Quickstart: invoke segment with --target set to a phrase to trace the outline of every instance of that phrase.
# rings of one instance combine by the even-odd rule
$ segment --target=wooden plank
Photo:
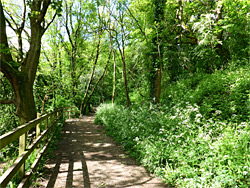
[[[26,148],[27,133],[25,133],[19,137],[19,156],[20,156],[25,152]],[[24,177],[25,173],[25,161],[21,166],[18,173],[19,177],[22,177],[20,178]]]
[[[53,114],[51,112],[50,117],[50,125],[54,124],[53,123]]]
[[[31,153],[37,146],[44,137],[46,135],[47,135],[52,126],[50,126],[47,130],[43,131],[43,133],[36,139],[35,140],[32,145],[29,146],[26,151],[17,158],[13,165],[10,166],[0,178],[0,187],[6,187],[6,186],[8,183],[17,172],[19,168],[20,168]]]
[[[25,124],[18,127],[12,131],[9,132],[1,136],[0,137],[0,149],[4,148],[7,145],[18,139],[20,136],[27,132],[37,124],[41,122],[45,119],[47,115],[45,115],[37,119],[33,120]]]
[[[6,187],[8,183],[17,172],[18,170],[25,161],[29,155],[30,153],[29,151],[25,151],[23,154],[18,157],[12,166],[8,168],[5,172],[0,178],[0,187]]]
[[[25,165],[25,161],[31,153],[37,146],[41,141],[42,139],[46,137],[50,130],[54,127],[53,125],[57,123],[59,117],[53,118],[52,117],[54,113],[58,112],[62,112],[62,109],[59,109],[54,112],[47,114],[46,114],[39,118],[31,121],[21,126],[20,126],[12,131],[1,136],[0,137],[0,149],[4,148],[5,146],[14,141],[19,137],[20,137],[20,156],[15,160],[14,164],[9,167],[0,178],[0,187],[6,187],[8,183],[17,172],[24,163]],[[49,126],[48,125],[48,118],[49,116],[51,121],[50,123],[51,125],[47,128],[49,129],[44,130],[41,135],[36,138],[32,144],[28,147],[26,151],[25,150],[25,145],[26,133],[33,127],[39,123],[41,123],[45,118],[45,127]],[[40,158],[34,165],[35,169],[40,160]],[[53,138],[54,132],[52,136],[50,140]]]
[[[28,184],[31,177],[36,170],[38,166],[41,159],[45,153],[48,148],[49,145],[51,141],[54,136],[55,132],[53,134],[45,145],[40,152],[36,158],[36,159],[32,165],[30,171],[28,171],[25,175],[25,177],[19,185],[18,188],[26,188]]]
[[[36,138],[40,135],[41,131],[41,123],[38,123],[36,126]],[[38,116],[39,118],[39,115]]]
[[[45,120],[45,124],[44,129],[46,130],[48,127],[48,115]],[[45,142],[47,142],[47,136],[45,136]]]

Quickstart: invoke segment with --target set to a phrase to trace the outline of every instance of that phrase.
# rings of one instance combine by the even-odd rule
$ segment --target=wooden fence
[[[61,108],[54,111],[50,113],[44,115],[25,124],[18,127],[12,131],[0,136],[0,150],[6,146],[10,144],[19,139],[19,155],[12,165],[6,170],[0,178],[0,188],[6,187],[13,177],[18,173],[18,176],[22,179],[18,187],[27,187],[30,178],[35,171],[38,166],[40,160],[48,147],[49,144],[53,138],[57,125],[59,119],[63,118],[64,121],[66,117],[70,118],[75,115],[75,107],[68,107],[66,108]],[[28,158],[33,152],[36,152],[36,157],[29,170],[25,173],[25,164]],[[35,138],[30,142],[32,143],[28,143],[27,136],[30,130],[35,128],[36,132]],[[41,144],[42,141],[45,144]]]

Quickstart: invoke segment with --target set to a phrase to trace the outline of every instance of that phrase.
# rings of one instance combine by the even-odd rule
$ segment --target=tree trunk
[[[113,84],[112,99],[112,107],[114,107],[115,96],[116,82],[116,64],[115,53],[114,49],[112,49],[113,55],[113,64],[114,62],[113,71]]]
[[[93,65],[92,72],[90,76],[89,82],[87,86],[86,93],[85,91],[84,97],[81,104],[80,109],[80,113],[81,115],[84,105],[86,102],[87,97],[90,86],[93,80],[93,77],[95,72],[95,68],[98,61],[100,50],[100,43],[101,37],[99,33],[98,40],[97,49],[95,61]],[[84,114],[86,113],[84,112],[83,112]]]
[[[110,40],[110,47],[113,57],[113,83],[112,98],[112,107],[114,107],[115,96],[116,84],[116,59],[115,54],[116,56],[115,51],[113,45],[113,37],[111,33],[110,24],[108,25],[109,31],[108,29]]]
[[[94,93],[94,92],[97,87],[99,83],[103,78],[106,72],[110,59],[111,52],[111,50],[105,67],[101,76],[97,81],[95,84],[95,85],[92,89],[89,95],[85,101],[83,108],[83,112],[85,113],[86,111],[87,105],[91,98]]]
[[[6,77],[10,82],[12,86],[15,96],[14,103],[16,107],[16,113],[19,118],[21,123],[27,122],[35,118],[36,118],[36,108],[34,100],[33,90],[33,86],[39,61],[41,46],[41,39],[48,26],[52,23],[53,19],[51,21],[48,25],[44,26],[44,18],[46,14],[48,8],[52,0],[41,0],[37,1],[35,0],[30,3],[31,7],[30,28],[31,32],[30,43],[30,47],[25,57],[21,63],[15,62],[12,57],[8,43],[6,32],[6,20],[3,9],[1,1],[0,2],[0,31],[1,35],[0,40],[0,46],[5,48],[6,53],[0,49],[0,70]],[[21,20],[25,21],[25,13],[23,19]],[[16,34],[21,33],[19,30]],[[34,11],[37,14],[33,14]],[[19,29],[23,29],[21,26]]]
[[[150,98],[153,103],[159,103],[160,101],[161,89],[162,69],[162,52],[163,44],[162,46],[163,34],[163,23],[162,23],[164,19],[164,9],[166,0],[154,0],[155,10],[154,21],[156,24],[156,33],[152,40],[152,54],[151,52],[152,59],[152,63],[150,67],[149,65],[150,71],[149,69],[150,74],[149,78],[150,86]]]
[[[130,101],[127,83],[127,79],[126,66],[125,51],[124,30],[123,31],[122,38],[121,43],[122,41],[122,46],[121,48],[117,37],[116,35],[116,40],[120,54],[121,56],[123,68],[123,76],[125,91],[127,106],[128,107],[129,107],[131,102]]]
[[[76,54],[75,52],[76,50],[74,46],[72,46],[71,55],[71,71],[72,87],[72,93],[74,97],[76,94],[77,87],[77,83],[75,73],[75,54]]]
[[[34,102],[33,87],[33,83],[31,83],[26,79],[23,76],[23,79],[19,80],[13,84],[14,91],[15,95],[16,113],[18,116],[20,120],[20,122],[27,122],[37,117],[35,101]]]
[[[222,43],[219,43],[215,46],[216,52],[220,57],[221,61],[222,61],[220,66],[221,66],[225,65],[230,58],[229,50],[224,48]],[[218,4],[216,10],[216,16],[215,20],[218,24],[219,20],[223,19],[223,5],[222,3],[221,5],[219,0],[217,3]],[[219,33],[218,31],[217,37],[218,41],[222,41],[223,39],[223,35],[224,29],[222,29]]]
[[[125,58],[126,57],[122,58],[123,66],[123,72],[124,84],[126,97],[127,101],[126,99],[127,103],[127,107],[129,107],[131,102],[130,101],[128,90],[127,81],[126,66]]]

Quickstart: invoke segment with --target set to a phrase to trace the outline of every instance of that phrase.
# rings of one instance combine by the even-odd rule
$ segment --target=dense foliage
[[[1,135],[34,118],[59,107],[76,106],[78,115],[88,114],[94,106],[105,104],[98,109],[96,121],[105,125],[108,133],[124,146],[130,153],[151,170],[163,178],[167,183],[184,187],[230,187],[234,186],[249,187],[250,161],[249,151],[250,79],[249,67],[250,63],[250,0],[89,0],[26,0],[22,1],[0,0],[0,105],[0,135]],[[18,143],[14,143],[12,149],[6,147],[0,154],[1,161],[11,160],[12,153],[16,154]]]
[[[118,142],[133,156],[137,159],[151,171],[162,177],[164,181],[171,185],[183,187],[250,187],[250,167],[250,146],[249,148],[250,139],[249,104],[250,100],[249,89],[250,77],[247,73],[248,69],[240,69],[236,71],[219,71],[212,75],[200,75],[194,76],[188,79],[182,79],[177,82],[170,85],[167,89],[167,95],[165,104],[158,106],[150,104],[145,104],[141,105],[135,104],[129,108],[125,108],[119,105],[113,107],[109,104],[101,105],[98,109],[95,122],[106,126],[106,133],[110,135]]]

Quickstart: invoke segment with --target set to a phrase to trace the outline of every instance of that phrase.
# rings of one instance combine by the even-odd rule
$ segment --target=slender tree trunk
[[[115,96],[116,84],[116,64],[115,53],[114,49],[112,49],[113,59],[113,84],[112,99],[112,107],[114,107]]]
[[[74,46],[72,46],[71,57],[71,71],[72,87],[72,93],[74,97],[76,94],[77,85],[75,73],[75,52],[76,50]]]
[[[113,83],[112,98],[112,107],[114,107],[115,98],[116,82],[116,59],[115,55],[116,55],[115,51],[113,47],[113,37],[111,33],[110,24],[108,26],[109,30],[107,31],[109,31],[110,43],[110,48],[112,53],[113,59]]]
[[[126,64],[125,57],[122,58],[123,66],[123,74],[124,84],[126,97],[127,101],[126,99],[127,103],[127,107],[129,107],[131,102],[130,101],[128,90],[127,77],[126,68]]]
[[[130,101],[127,83],[127,79],[126,66],[125,51],[125,44],[124,37],[124,33],[123,31],[122,38],[122,50],[119,44],[119,42],[117,38],[117,35],[116,37],[116,41],[118,45],[119,51],[121,56],[123,68],[123,76],[125,91],[127,106],[128,107],[129,107],[131,102]]]
[[[61,53],[59,50],[58,54],[59,52],[58,56],[59,55],[58,59],[59,57],[59,77],[61,81],[62,77],[62,64]]]
[[[80,109],[80,113],[82,113],[83,107],[87,98],[88,92],[91,84],[93,80],[93,77],[95,72],[95,68],[98,61],[100,49],[100,42],[101,38],[99,34],[98,38],[99,38],[98,40],[97,49],[95,61],[93,65],[92,72],[90,76],[90,78],[87,86],[86,91],[84,95],[84,97],[81,104]]]
[[[95,85],[92,89],[89,95],[85,101],[83,109],[83,112],[86,112],[87,105],[91,98],[94,93],[94,92],[97,87],[99,83],[103,78],[105,74],[110,60],[111,52],[110,52],[106,65],[103,72],[101,76],[98,80]]]

